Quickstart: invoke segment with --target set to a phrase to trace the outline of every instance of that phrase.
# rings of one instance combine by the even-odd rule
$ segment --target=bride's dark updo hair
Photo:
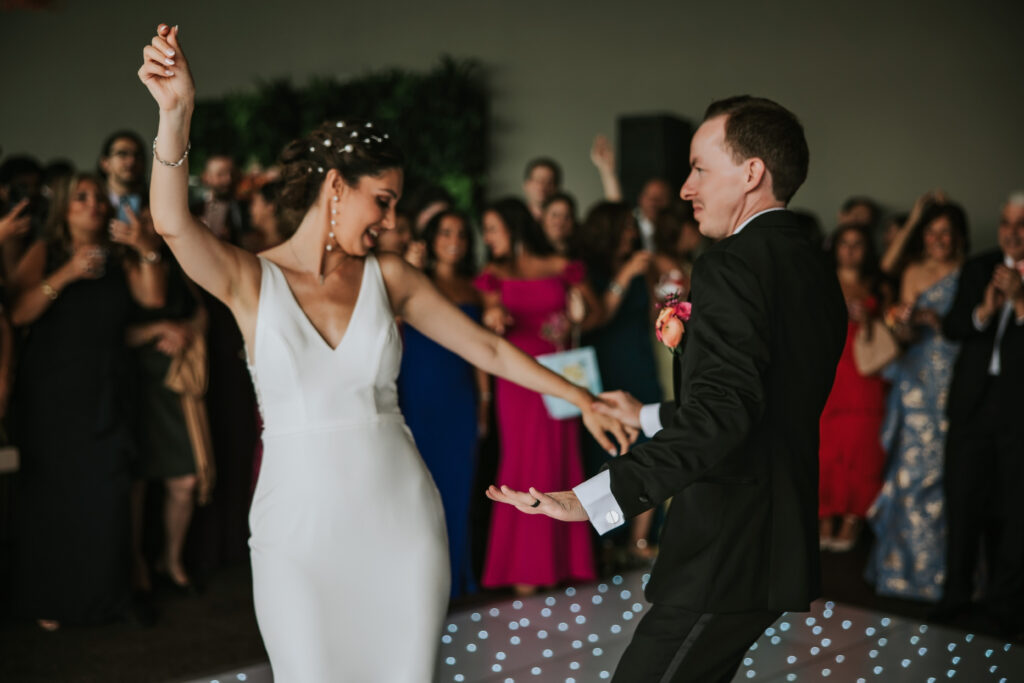
[[[348,185],[355,187],[363,176],[377,176],[390,169],[401,168],[404,162],[403,154],[388,134],[369,121],[356,119],[345,119],[323,123],[306,136],[293,141],[286,146],[280,157],[282,189],[278,204],[280,215],[285,224],[295,228],[302,217],[315,202],[328,171],[335,168]]]

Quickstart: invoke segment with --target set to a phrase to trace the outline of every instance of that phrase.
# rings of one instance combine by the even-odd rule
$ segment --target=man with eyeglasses
[[[146,148],[141,138],[134,131],[120,130],[107,137],[102,148],[98,166],[98,174],[105,178],[111,203],[119,220],[130,222],[125,210],[125,206],[137,215],[141,209],[146,186],[144,169],[145,165],[144,152]]]

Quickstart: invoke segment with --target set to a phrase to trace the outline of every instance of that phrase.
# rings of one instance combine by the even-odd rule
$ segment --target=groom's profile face
[[[681,198],[692,203],[701,234],[716,240],[729,236],[736,227],[742,208],[746,175],[744,162],[737,163],[725,143],[725,126],[727,117],[723,115],[709,119],[698,128],[692,139],[690,158],[691,171],[680,193]]]

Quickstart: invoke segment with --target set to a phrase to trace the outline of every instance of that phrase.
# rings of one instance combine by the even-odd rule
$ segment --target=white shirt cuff
[[[985,330],[991,320],[987,321],[984,323],[981,322],[976,308],[972,312],[972,321],[974,326],[977,331],[981,332]]]
[[[639,418],[642,430],[645,436],[652,439],[663,427],[660,416],[660,404],[646,404],[641,408]]]
[[[623,512],[612,494],[610,487],[610,474],[607,469],[572,489],[587,513],[592,524],[599,534],[603,534],[624,524],[625,520]]]

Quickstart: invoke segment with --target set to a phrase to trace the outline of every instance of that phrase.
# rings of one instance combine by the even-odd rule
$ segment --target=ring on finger
[[[532,508],[538,508],[541,503],[542,502],[538,499],[534,499],[534,502],[529,506]]]

